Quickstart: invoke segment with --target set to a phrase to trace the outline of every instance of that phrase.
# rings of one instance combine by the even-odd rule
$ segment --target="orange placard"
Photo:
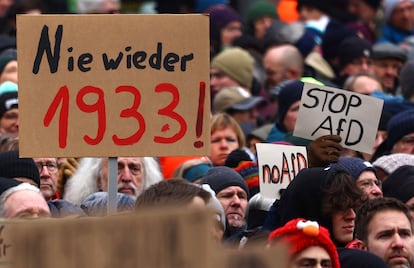
[[[207,155],[209,150],[209,117],[210,113],[209,82],[209,19],[207,15],[197,14],[179,15],[43,15],[39,16],[21,15],[17,16],[17,36],[19,71],[20,155],[24,157],[39,157],[43,156],[72,157],[160,156],[165,155]]]

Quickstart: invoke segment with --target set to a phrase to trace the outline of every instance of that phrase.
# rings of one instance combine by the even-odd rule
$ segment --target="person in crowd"
[[[197,185],[182,179],[172,178],[174,179],[165,180],[155,184],[146,189],[137,199],[135,205],[135,210],[139,212],[145,209],[173,208],[175,207],[189,209],[210,209],[214,214],[212,229],[211,231],[213,238],[220,242],[222,238],[225,227],[225,218],[223,209],[220,203],[215,196],[214,191],[207,184]]]
[[[249,35],[253,36],[258,42],[263,42],[267,29],[271,26],[273,21],[278,18],[278,14],[276,12],[276,6],[272,3],[266,0],[258,0],[253,2],[249,5],[247,9],[246,20],[246,30],[245,32]]]
[[[399,77],[400,71],[407,59],[407,54],[405,50],[401,47],[397,45],[390,43],[380,43],[374,45],[372,49],[373,51],[372,55],[373,65],[373,73],[381,82],[384,92],[392,95],[396,95],[399,82]]]
[[[45,199],[49,208],[52,217],[57,218],[72,216],[84,216],[83,211],[77,206],[65,200],[59,199],[54,189],[52,176],[57,175],[52,172],[43,170],[41,172],[39,165],[40,162],[36,163],[32,158],[20,158],[18,150],[13,150],[0,153],[0,176],[3,177],[13,179],[30,184],[38,188]],[[54,171],[57,172],[57,167]],[[46,162],[45,164],[51,164]]]
[[[330,168],[338,168],[346,170],[352,177],[355,180],[356,186],[360,188],[368,197],[368,199],[371,199],[383,197],[383,193],[381,187],[381,182],[376,176],[376,171],[373,165],[369,162],[357,157],[339,157],[338,162],[330,164]]]
[[[282,81],[294,79],[298,79],[302,76],[303,72],[303,68],[304,61],[302,56],[299,50],[294,46],[289,44],[272,47],[266,50],[263,59],[263,65],[265,69],[266,75],[266,83],[265,88],[269,91],[276,87]]]
[[[157,208],[169,206],[174,206],[203,207],[205,208],[210,198],[210,193],[200,187],[181,179],[171,179],[169,180],[164,180],[152,185],[143,191],[141,195],[137,199],[135,205],[135,209],[138,210],[145,208]]]
[[[332,239],[336,246],[344,246],[353,239],[354,223],[356,215],[355,211],[366,199],[366,195],[356,186],[354,181],[350,174],[344,170],[338,169],[314,167],[316,168],[306,168],[301,170],[282,193],[280,199],[276,201],[269,212],[267,220],[264,227],[269,230],[273,230],[284,225],[289,221],[293,219],[302,217],[317,222],[329,230],[332,235]]]
[[[414,221],[414,166],[410,165],[403,165],[390,174],[383,184],[383,191],[385,197],[392,197],[397,199],[401,201],[407,205],[410,211],[411,216]]]
[[[225,49],[232,46],[233,42],[242,35],[242,19],[240,15],[236,10],[229,6],[221,4],[217,4],[209,7],[202,12],[210,14],[210,52],[212,59],[214,57]]]
[[[17,53],[15,49],[8,49],[0,54],[0,84],[6,81],[10,81],[16,83],[18,82],[17,73],[18,75],[17,54]]]
[[[355,237],[361,241],[361,248],[375,254],[384,260],[387,265],[391,268],[402,267],[412,267],[414,259],[414,246],[413,225],[410,213],[408,207],[400,201],[393,198],[385,197],[367,201],[357,212],[357,216],[355,222]]]
[[[0,85],[0,134],[9,134],[16,137],[18,136],[19,128],[19,120],[17,84],[10,82],[5,82]]]
[[[213,100],[213,113],[222,113],[224,112],[232,116],[238,123],[244,132],[245,136],[255,129],[260,124],[260,120],[257,108],[264,100],[262,96],[253,96],[240,87],[225,87],[219,92],[215,96]]]
[[[408,109],[410,110],[403,111],[393,116],[390,120],[388,124],[387,128],[388,138],[384,141],[386,146],[386,151],[393,154],[396,153],[403,153],[414,154],[414,109]]]
[[[372,58],[372,46],[368,41],[357,36],[351,36],[346,38],[340,43],[338,48],[339,68],[334,83],[338,86],[336,87],[342,88],[346,80],[349,76],[354,75],[360,73],[373,73]]]
[[[412,0],[383,0],[383,7],[385,23],[382,29],[382,36],[376,42],[390,42],[398,45],[408,37],[414,34],[414,15],[413,17],[414,1]]]
[[[211,135],[210,148],[210,154],[209,156],[214,166],[219,166],[224,165],[225,161],[227,157],[233,150],[238,149],[245,149],[245,137],[241,128],[237,122],[229,115],[225,113],[219,113],[212,116],[210,123],[210,131]]]
[[[380,157],[377,159],[372,163],[375,168],[376,168],[377,172],[377,176],[383,183],[388,177],[388,176],[398,169],[400,167],[405,165],[409,165],[414,166],[414,155],[405,153],[395,153],[393,154],[385,155]]]
[[[64,199],[69,201],[79,206],[83,200],[92,193],[100,191],[108,192],[108,159],[98,158],[82,158],[77,169],[71,178],[66,182]],[[163,180],[158,164],[154,158],[150,157],[121,157],[117,158],[118,166],[117,180],[118,184],[118,192],[127,194],[136,199],[142,191],[151,185],[160,181]]]
[[[290,220],[283,226],[276,229],[269,234],[269,245],[276,245],[280,244],[288,246],[288,268],[313,267],[328,267],[337,268],[341,267],[340,264],[338,253],[334,244],[330,237],[329,231],[315,221],[311,221],[300,218]]]
[[[234,48],[229,48],[223,51],[214,57],[211,62],[210,77],[211,96],[213,100],[216,94],[225,87],[238,86],[242,88],[251,94],[252,90],[254,60],[253,57],[245,50],[238,47],[232,47]]]
[[[45,199],[43,197],[38,188],[30,184],[12,179],[0,177],[0,217],[8,219],[30,219],[46,217],[50,217],[51,213]]]
[[[208,184],[215,193],[223,208],[226,219],[226,230],[223,236],[224,242],[231,244],[239,244],[242,238],[244,237],[246,229],[246,222],[249,191],[246,183],[239,173],[238,173],[231,168],[224,166],[211,168],[202,179],[200,183],[203,184]]]
[[[277,117],[274,124],[267,137],[266,142],[272,142],[283,141],[287,133],[293,132],[296,122],[299,111],[303,89],[304,83],[299,80],[288,80],[280,84],[272,92],[272,94],[277,96],[278,102],[278,110]]]
[[[266,124],[257,128],[249,133],[246,137],[246,145],[249,150],[255,155],[257,156],[256,147],[256,143],[264,143],[269,134],[271,129],[273,128],[273,124]]]
[[[39,171],[40,177],[40,189],[43,195],[47,201],[51,201],[57,199],[61,199],[61,198],[57,191],[57,186],[58,164],[56,158],[33,158],[34,161]]]
[[[381,83],[377,77],[372,74],[366,73],[357,73],[359,74],[352,75],[347,78],[344,83],[343,89],[351,91],[357,93],[367,95],[371,95],[374,91],[378,90],[379,91],[384,91]]]
[[[378,13],[381,7],[382,0],[348,0],[348,11],[352,14],[356,15],[357,19],[351,23],[347,23],[346,27],[353,29],[358,35],[362,36],[373,44],[375,43],[377,38],[378,33]]]

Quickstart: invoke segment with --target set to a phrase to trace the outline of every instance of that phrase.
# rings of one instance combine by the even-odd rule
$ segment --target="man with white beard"
[[[108,191],[108,159],[100,158],[82,158],[76,171],[66,184],[65,189],[64,199],[78,205],[88,196],[93,193],[101,191]],[[159,166],[155,159],[151,157],[120,157],[117,159],[118,165],[118,173],[117,178],[118,188],[118,192],[126,194],[136,199],[143,190],[163,179]]]

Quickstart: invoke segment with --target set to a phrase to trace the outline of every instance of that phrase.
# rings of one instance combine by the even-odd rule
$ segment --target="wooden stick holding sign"
[[[261,143],[257,143],[256,148],[258,157],[260,188],[260,193],[264,198],[276,199],[280,198],[280,190],[285,189],[294,178],[300,170],[308,166],[307,154],[306,147]]]
[[[324,135],[338,135],[342,137],[341,145],[347,148],[361,152],[372,153],[372,151],[378,127],[383,105],[383,100],[365,95],[330,87],[325,87],[308,83],[304,84],[299,113],[293,134],[295,136],[313,140]]]
[[[38,16],[22,15],[17,16],[17,36],[19,64],[20,157],[94,157],[196,155],[207,155],[209,151],[209,117],[210,113],[209,82],[209,16],[200,14],[179,15],[42,15]]]

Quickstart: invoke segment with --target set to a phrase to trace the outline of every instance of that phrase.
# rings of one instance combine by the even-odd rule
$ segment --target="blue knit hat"
[[[222,190],[228,187],[234,186],[238,186],[242,188],[246,193],[249,197],[249,192],[248,187],[245,181],[241,175],[237,172],[231,168],[224,166],[218,166],[212,168],[208,170],[207,174],[202,179],[200,184],[208,184],[214,190],[216,194]]]
[[[336,163],[332,163],[331,162],[330,167],[334,169],[338,169],[338,168],[346,170],[353,178],[355,180],[357,180],[362,172],[367,171],[372,171],[376,174],[376,170],[374,166],[369,162],[357,157],[340,157]]]
[[[410,109],[403,112],[401,112],[393,116],[388,123],[387,130],[388,134],[387,141],[387,150],[391,150],[395,144],[396,143],[404,136],[413,132],[414,132],[414,109]]]

